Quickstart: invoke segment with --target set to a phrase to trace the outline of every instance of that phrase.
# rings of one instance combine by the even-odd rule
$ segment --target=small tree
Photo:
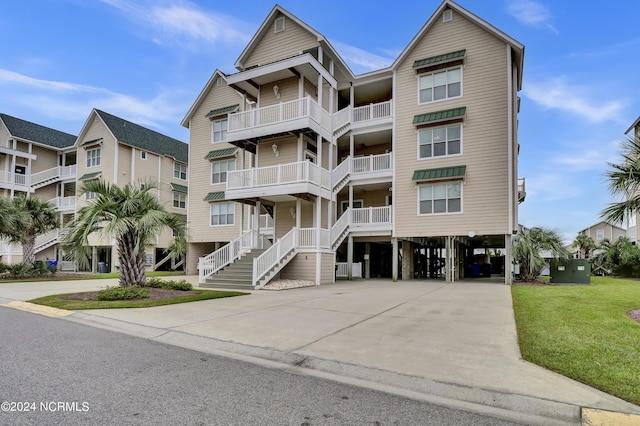
[[[611,223],[622,223],[624,219],[636,212],[640,212],[640,138],[628,138],[622,145],[622,160],[620,164],[608,163],[610,169],[605,173],[609,184],[609,189],[612,195],[623,198],[621,201],[613,203],[606,207],[601,214],[602,218]]]
[[[174,242],[166,251],[175,257],[186,253],[185,224],[180,215],[168,212],[155,193],[157,185],[153,183],[128,184],[122,187],[99,180],[93,180],[84,184],[80,190],[81,194],[91,192],[97,196],[78,211],[75,218],[70,224],[64,242],[65,249],[83,267],[88,267],[90,250],[88,239],[89,235],[96,233],[116,240],[120,270],[120,286],[125,287],[136,285],[144,286],[146,282],[145,269],[145,246],[151,244],[165,227],[172,228],[174,235]]]
[[[7,202],[5,198],[0,209],[4,224],[0,231],[5,238],[12,243],[20,243],[22,247],[24,263],[33,263],[35,260],[35,245],[36,237],[49,231],[55,229],[59,226],[59,217],[54,207],[50,204],[37,198],[28,198],[24,196],[17,196]]]
[[[561,237],[553,230],[541,227],[535,227],[521,234],[513,241],[512,246],[514,259],[520,264],[520,275],[523,280],[528,281],[536,279],[542,270],[545,264],[545,259],[540,255],[541,251],[549,251],[553,257],[560,258],[568,258],[568,251],[563,246]]]
[[[596,248],[596,244],[592,237],[583,234],[579,234],[573,242],[572,245],[579,250],[579,258],[584,259],[589,258],[589,254]]]

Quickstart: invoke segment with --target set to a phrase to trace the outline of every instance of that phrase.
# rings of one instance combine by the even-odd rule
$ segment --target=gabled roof
[[[514,53],[514,60],[519,64],[518,69],[518,90],[520,90],[522,85],[522,73],[524,58],[524,45],[506,34],[487,22],[450,0],[444,0],[438,8],[424,25],[421,29],[390,67],[395,69],[406,57],[440,17],[442,13],[446,8],[450,8],[468,19],[511,46]]]
[[[599,222],[594,224],[590,226],[579,231],[577,232],[580,233],[584,232],[589,229],[594,228],[600,225],[610,226],[624,232],[626,230],[620,226],[611,223],[606,221],[601,221]]]
[[[207,95],[211,89],[216,84],[217,78],[222,78],[226,83],[227,77],[222,71],[216,69],[210,78],[185,116],[181,122],[181,125],[186,128],[190,127],[189,126],[189,122],[195,112]],[[238,94],[240,99],[241,94]]]
[[[73,146],[76,140],[76,136],[24,120],[1,113],[0,118],[7,128],[10,134],[14,138],[32,142],[59,149],[67,148]]]
[[[626,135],[639,125],[640,125],[640,117],[638,117],[634,123],[626,130],[624,134]]]
[[[179,161],[186,163],[188,162],[188,144],[162,134],[134,123],[97,109],[94,109],[87,122],[89,123],[94,112],[99,117],[114,137],[118,142],[160,155],[164,155],[172,157]]]
[[[279,13],[284,15],[313,35],[322,46],[329,51],[331,57],[342,67],[347,71],[349,77],[353,78],[354,74],[348,66],[326,38],[325,36],[295,16],[278,4],[276,4],[240,55],[236,61],[235,66],[240,71],[244,70],[244,63],[249,57],[262,38],[269,29]]]

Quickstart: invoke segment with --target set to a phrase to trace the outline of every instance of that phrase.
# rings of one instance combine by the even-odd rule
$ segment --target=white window
[[[599,240],[603,240],[604,238],[604,229],[598,229],[596,232],[596,239]]]
[[[211,226],[228,225],[234,225],[234,220],[235,206],[233,202],[229,203],[212,203],[210,209],[211,214],[210,223]]]
[[[87,158],[86,159],[86,167],[88,168],[93,167],[100,166],[101,162],[101,148],[95,148],[86,151]]]
[[[222,120],[217,120],[213,121],[213,143],[225,141],[227,138],[228,122],[227,118]]]
[[[85,195],[85,199],[88,200],[93,200],[97,198],[97,194],[94,192],[86,192]]]
[[[276,19],[274,23],[274,32],[276,33],[284,31],[285,27],[285,19],[284,17],[280,17]]]
[[[142,160],[146,160],[147,158],[147,152],[143,151],[140,151],[140,157]]]
[[[422,159],[427,158],[460,154],[462,149],[461,134],[461,124],[450,125],[452,126],[420,129],[418,133],[418,157]]]
[[[187,194],[183,193],[184,192],[173,191],[173,207],[177,208],[184,209],[186,208],[186,204]]]
[[[219,76],[216,80],[216,86],[222,86],[223,82],[222,78],[220,77]]]
[[[353,204],[352,204],[354,209],[357,208],[363,208],[363,200],[353,200]],[[345,201],[341,201],[341,212],[343,213],[348,209],[349,205],[349,201],[347,200]]]
[[[462,212],[462,185],[460,181],[455,183],[427,184],[418,186],[418,194],[419,200],[418,213],[421,215],[434,214],[457,213]]]
[[[235,170],[235,159],[230,160],[216,161],[211,163],[211,184],[223,183],[227,181],[227,172]]]
[[[185,180],[187,179],[187,166],[185,165],[180,163],[174,162],[174,178]]]
[[[462,87],[461,86],[462,75],[461,67],[457,67],[446,70],[420,75],[419,80],[419,103],[426,103],[439,100],[457,97],[461,96]]]

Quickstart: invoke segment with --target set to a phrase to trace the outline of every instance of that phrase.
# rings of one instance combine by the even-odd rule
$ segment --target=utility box
[[[582,259],[566,259],[568,260],[553,259],[551,261],[550,274],[550,283],[557,283],[590,284],[591,266],[588,260]]]

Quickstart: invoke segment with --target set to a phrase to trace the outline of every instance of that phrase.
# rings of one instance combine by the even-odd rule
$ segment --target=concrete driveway
[[[447,284],[441,281],[410,281],[395,283],[385,280],[360,280],[285,291],[258,291],[246,296],[151,308],[80,311],[65,318],[207,352],[234,355],[272,361],[313,371],[381,386],[388,391],[403,392],[412,397],[429,396],[435,401],[456,407],[456,401],[468,405],[460,407],[534,424],[549,424],[550,420],[572,424],[580,418],[580,408],[586,407],[640,414],[638,407],[520,359],[510,288],[503,284],[478,280]],[[68,284],[0,284],[0,300],[25,300],[45,291],[53,293],[69,290]],[[99,285],[86,281],[73,284],[74,288]],[[188,277],[194,284],[198,277]]]

